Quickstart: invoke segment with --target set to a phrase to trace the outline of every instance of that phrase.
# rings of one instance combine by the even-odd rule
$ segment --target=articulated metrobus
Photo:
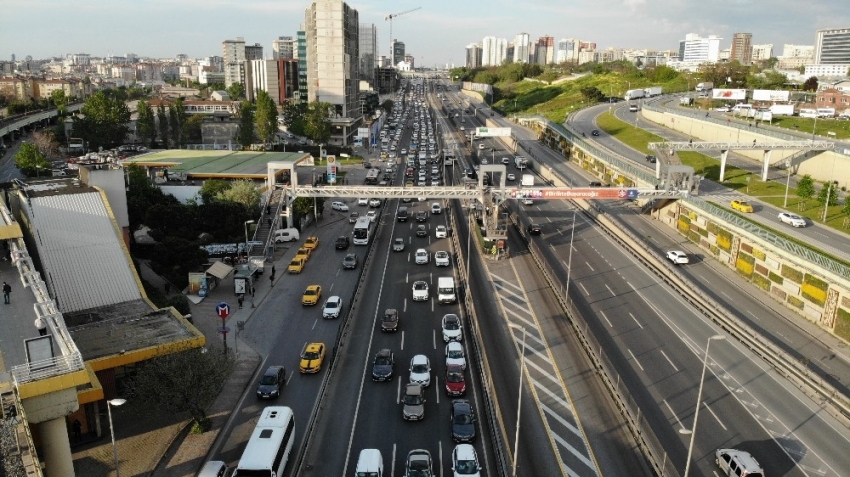
[[[359,217],[354,225],[353,236],[353,241],[354,245],[368,245],[370,239],[372,222],[369,217]]]
[[[264,408],[254,430],[234,472],[231,477],[267,477],[282,476],[295,439],[294,432],[294,416],[291,408],[282,406],[270,406]]]

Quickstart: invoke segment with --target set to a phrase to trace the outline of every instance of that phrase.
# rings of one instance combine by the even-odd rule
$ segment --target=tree
[[[806,174],[798,181],[797,186],[797,196],[804,199],[808,199],[814,196],[815,191],[814,186],[814,182],[810,174]]]
[[[185,132],[185,138],[188,143],[198,144],[203,142],[202,127],[204,120],[203,115],[192,115],[186,120],[184,128]]]
[[[137,105],[137,111],[138,115],[136,123],[137,129],[137,135],[146,146],[151,147],[156,137],[156,121],[154,113],[148,102],[143,100],[140,100]]]
[[[15,165],[22,173],[29,177],[36,177],[51,170],[51,164],[44,155],[38,149],[33,143],[23,143],[15,157]]]
[[[157,120],[161,145],[162,148],[167,149],[169,148],[169,124],[168,115],[164,106],[161,102],[157,109]]]
[[[264,144],[269,144],[278,132],[278,113],[273,99],[269,96],[267,92],[262,90],[257,93],[256,106],[254,117],[255,126],[257,134]]]
[[[245,90],[244,86],[240,83],[232,83],[226,90],[232,101],[237,101],[241,99],[245,96]]]
[[[581,88],[581,94],[588,102],[592,103],[601,101],[604,97],[604,95],[599,89],[594,86],[587,86]]]
[[[43,131],[38,131],[33,133],[32,142],[40,152],[48,159],[59,155],[59,144],[55,137],[54,132],[50,130],[45,130]]]
[[[259,206],[261,197],[261,193],[258,187],[250,180],[245,179],[243,180],[236,180],[231,183],[230,187],[220,192],[216,195],[216,199],[220,201],[228,201],[243,205],[248,210],[259,210]]]
[[[58,90],[54,90],[50,95],[50,100],[57,108],[60,117],[64,117],[68,100],[69,99],[66,95],[64,90],[60,89]]]
[[[187,121],[187,117],[182,97],[177,99],[171,108],[174,109],[178,127],[178,133],[176,136],[177,147],[182,148],[186,146],[186,134],[185,129]]]
[[[195,349],[181,350],[140,363],[134,376],[126,380],[126,392],[133,402],[151,411],[172,414],[186,411],[191,415],[198,429],[203,432],[209,428],[209,422],[205,410],[214,397],[218,395],[233,367],[234,362],[233,354],[223,353],[217,350]]]
[[[803,85],[803,90],[806,91],[817,91],[818,87],[818,78],[813,76],[812,76],[805,81]]]
[[[846,215],[850,216],[850,197],[846,197],[842,208],[842,212]]]
[[[827,196],[829,201],[828,206],[834,206],[838,204],[837,189],[836,184],[832,181],[827,181],[819,191],[817,199],[820,204],[825,204],[827,201]]]
[[[324,143],[330,138],[331,128],[331,124],[329,120],[330,115],[329,111],[333,108],[331,104],[324,102],[314,102],[308,104],[305,116],[305,135],[309,138],[318,143]]]
[[[254,141],[255,133],[253,115],[253,105],[247,101],[241,101],[239,108],[239,124],[236,135],[236,141],[244,147],[249,147]]]
[[[90,149],[111,148],[123,143],[129,131],[130,112],[124,101],[110,96],[101,91],[90,97],[84,104],[81,109],[82,116],[75,116],[73,129],[75,136],[81,138],[88,143]]]
[[[218,179],[210,179],[205,181],[198,192],[204,204],[208,204],[211,203],[218,198],[218,196],[231,187],[231,183],[227,181]]]

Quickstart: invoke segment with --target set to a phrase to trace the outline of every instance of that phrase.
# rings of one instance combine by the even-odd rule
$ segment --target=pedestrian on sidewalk
[[[11,287],[8,283],[4,281],[3,284],[2,291],[3,289],[4,304],[10,304],[10,297]]]
[[[34,324],[37,329],[38,329],[39,335],[40,336],[45,336],[47,333],[47,327],[45,322],[42,317],[41,318],[40,316],[35,319]]]
[[[81,422],[77,419],[75,419],[72,424],[73,431],[75,440],[77,442],[81,441]]]
[[[244,294],[239,294],[238,297],[238,308],[241,309],[243,308],[244,296]]]

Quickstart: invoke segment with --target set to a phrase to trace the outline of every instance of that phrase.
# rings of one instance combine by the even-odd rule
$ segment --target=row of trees
[[[185,111],[182,98],[178,98],[172,105],[166,108],[163,104],[159,104],[155,112],[148,102],[142,100],[138,102],[137,108],[138,116],[136,124],[136,131],[142,142],[154,148],[157,137],[162,148],[183,148],[188,143],[201,142],[201,124],[204,118],[198,115],[188,117]]]

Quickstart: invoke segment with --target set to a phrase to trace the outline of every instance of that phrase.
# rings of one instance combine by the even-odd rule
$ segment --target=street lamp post
[[[512,466],[512,477],[516,477],[517,473],[518,448],[520,428],[521,408],[522,394],[525,364],[524,358],[526,347],[526,338],[527,332],[525,328],[512,323],[508,327],[522,330],[523,335],[520,358],[520,368],[519,387],[517,405],[517,413],[516,428],[515,441]]]
[[[575,228],[576,213],[576,209],[573,209],[573,216],[571,230],[568,258],[566,284],[565,298],[569,301],[570,300],[569,293],[569,288],[571,268],[571,261],[573,245],[573,241]]]
[[[720,340],[725,340],[725,335],[715,335],[708,338],[705,350],[703,362],[703,366],[698,393],[694,417],[693,426],[690,430],[682,428],[679,432],[682,434],[690,434],[690,440],[687,457],[686,466],[684,472],[683,477],[688,477],[689,473],[695,439],[697,422],[702,396],[709,352],[709,348],[711,341]]]
[[[248,225],[256,222],[253,220],[249,220],[244,222],[245,238],[245,245],[246,243],[245,249],[246,255],[248,252],[248,247],[249,249],[248,242],[249,244],[248,235]]]
[[[785,161],[786,170],[787,170],[786,184],[786,188],[784,198],[784,202],[783,207],[787,209],[788,195],[790,183],[790,174],[791,162],[790,158]]]
[[[116,398],[108,401],[107,402],[108,417],[109,421],[111,438],[112,443],[116,477],[120,477],[119,463],[117,453],[117,448],[115,439],[114,428],[113,422],[111,414],[111,407],[113,406],[117,407],[122,405],[126,403],[125,399]]]

